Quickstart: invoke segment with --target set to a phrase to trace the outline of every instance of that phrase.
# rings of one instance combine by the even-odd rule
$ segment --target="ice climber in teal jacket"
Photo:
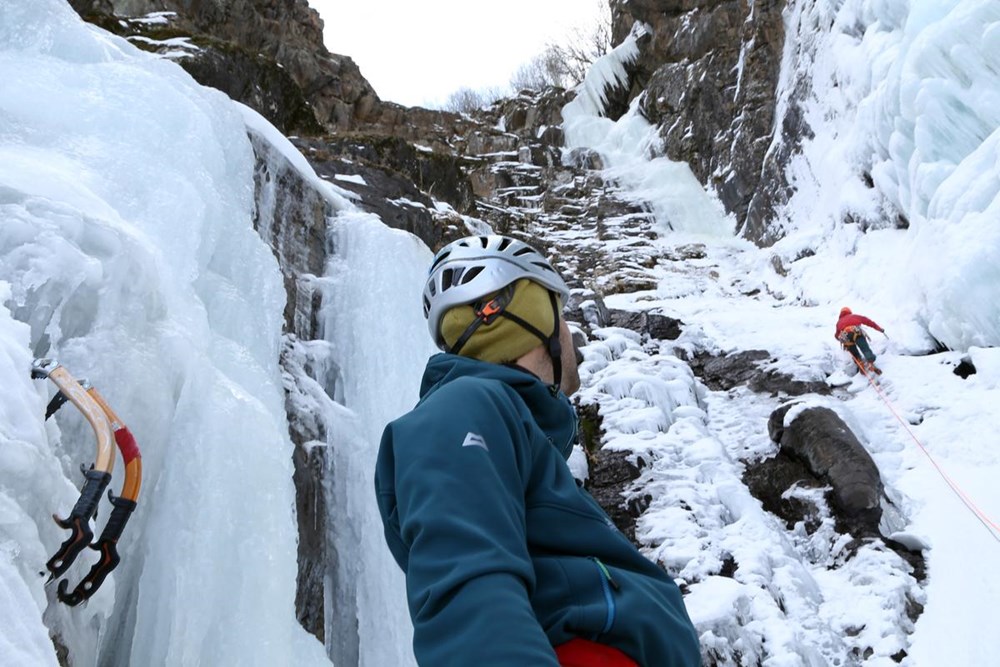
[[[424,667],[695,667],[700,664],[699,641],[676,584],[661,568],[640,554],[572,475],[566,461],[576,440],[576,413],[567,396],[580,386],[571,335],[560,313],[570,294],[563,280],[541,254],[523,242],[500,236],[479,236],[452,242],[435,256],[424,292],[424,307],[432,337],[445,352],[429,359],[416,408],[384,429],[374,481],[388,547],[405,574],[417,662]]]

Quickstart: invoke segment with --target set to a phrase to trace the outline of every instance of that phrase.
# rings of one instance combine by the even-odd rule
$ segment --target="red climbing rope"
[[[988,517],[972,500],[944,471],[938,464],[910,428],[907,422],[899,415],[888,398],[882,391],[877,381],[872,377],[858,360],[852,356],[854,361],[892,413],[952,490],[966,506],[987,529],[994,540],[1000,541],[1000,526]]]

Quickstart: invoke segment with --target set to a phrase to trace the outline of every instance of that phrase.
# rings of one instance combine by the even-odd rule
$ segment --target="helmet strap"
[[[502,314],[506,315],[505,309],[512,299],[513,295],[513,285],[508,285],[487,302],[480,301],[473,304],[476,317],[468,326],[448,352],[457,355],[482,324],[491,324],[496,318]]]
[[[562,356],[562,351],[560,339],[560,330],[558,302],[554,293],[550,291],[549,294],[553,312],[554,329],[548,340],[548,350],[552,361],[553,369],[553,383],[551,387],[551,391],[554,396],[559,392],[561,384],[562,368],[561,358]]]

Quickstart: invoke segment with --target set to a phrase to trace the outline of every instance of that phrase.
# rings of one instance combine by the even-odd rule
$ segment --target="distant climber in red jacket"
[[[874,364],[876,357],[870,346],[862,325],[870,327],[884,334],[884,329],[874,321],[862,315],[852,313],[851,308],[843,307],[840,312],[836,327],[835,337],[852,356],[860,368],[866,372],[883,373]]]

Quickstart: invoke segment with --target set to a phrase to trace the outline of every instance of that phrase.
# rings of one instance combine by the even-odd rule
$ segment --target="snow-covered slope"
[[[1000,345],[1000,314],[990,305],[1000,288],[1000,161],[1000,4],[978,0],[871,1],[797,5],[790,17],[793,38],[785,50],[817,50],[809,72],[814,94],[806,103],[806,117],[815,134],[788,168],[795,191],[782,217],[789,237],[774,249],[813,290],[803,297],[818,303],[861,300],[885,316],[916,325],[905,329],[907,340],[915,346],[931,346],[918,340],[931,338],[952,349]],[[800,258],[807,249],[816,255]],[[831,26],[817,33],[816,26]]]

